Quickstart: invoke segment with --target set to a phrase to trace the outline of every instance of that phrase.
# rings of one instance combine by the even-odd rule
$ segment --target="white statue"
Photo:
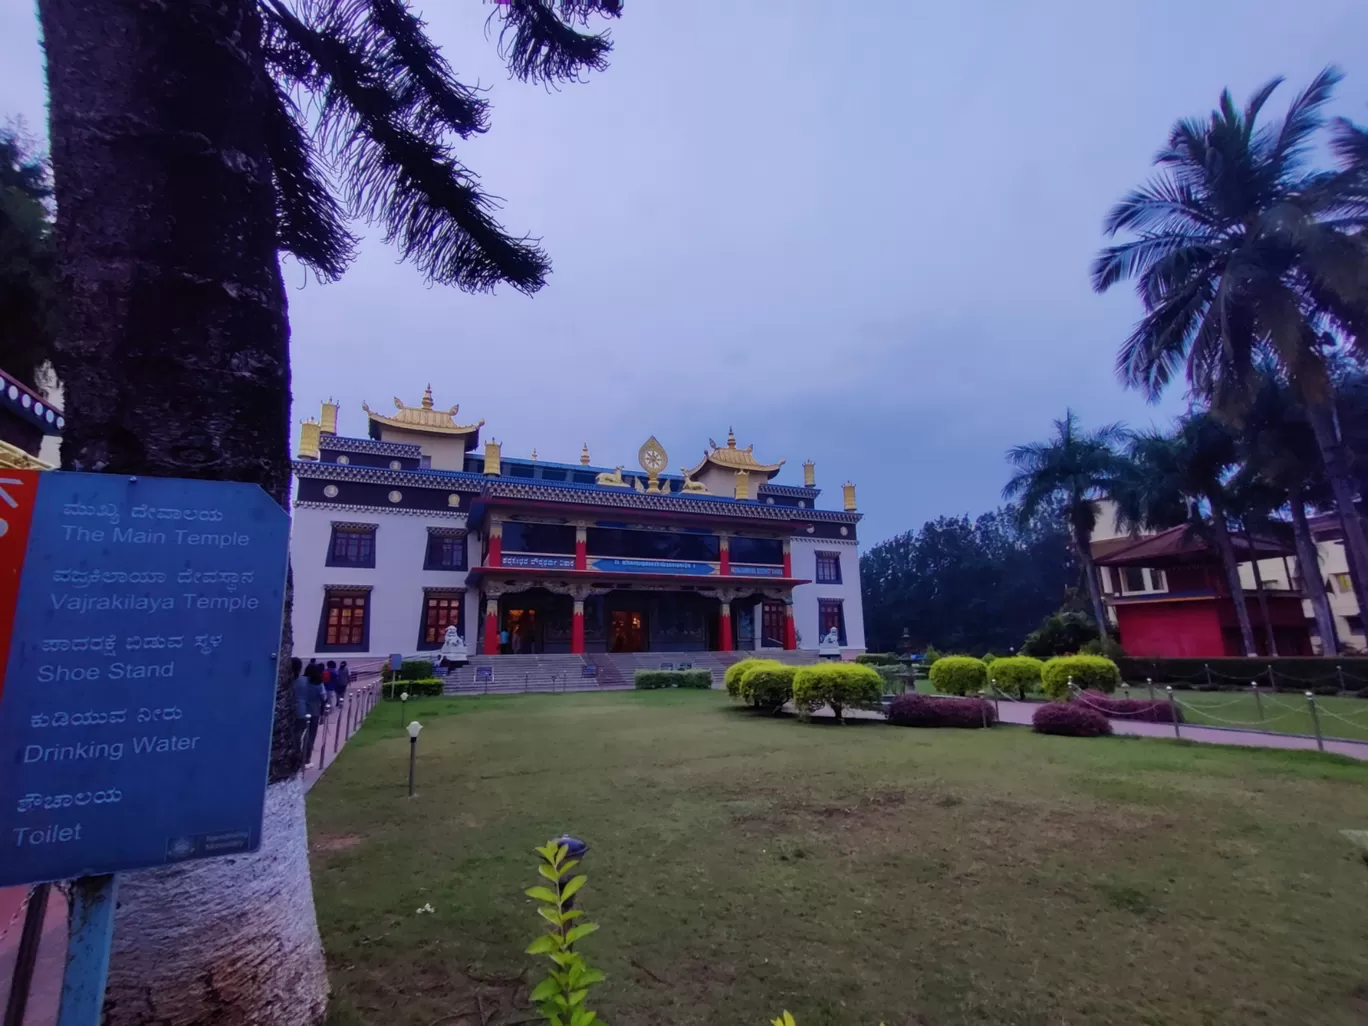
[[[818,651],[820,656],[840,656],[841,652],[839,640],[839,632],[834,626],[824,635],[819,638]]]
[[[440,659],[443,664],[449,663],[462,664],[468,662],[468,655],[466,645],[455,626],[451,625],[446,629],[440,655]]]

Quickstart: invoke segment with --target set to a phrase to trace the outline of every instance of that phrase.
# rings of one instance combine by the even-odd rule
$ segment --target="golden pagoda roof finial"
[[[396,396],[393,400],[396,412],[393,416],[382,415],[363,402],[362,407],[371,421],[384,426],[431,434],[473,435],[484,423],[483,419],[468,425],[457,424],[455,418],[459,411],[459,405],[453,405],[450,409],[444,410],[434,408],[431,386],[427,385],[419,406],[409,406]]]
[[[587,441],[583,444],[580,456],[580,464],[588,466],[591,461]]]
[[[531,451],[531,455],[530,459],[534,461],[538,459],[538,452],[535,446]]]
[[[730,449],[735,449],[737,444],[733,429],[729,425],[729,431],[727,441],[727,447]]]
[[[424,409],[433,409],[433,398],[430,382],[426,387],[421,403],[421,407]]]
[[[705,453],[702,461],[688,473],[690,477],[697,476],[709,463],[727,470],[744,470],[765,475],[766,481],[779,471],[785,461],[781,460],[774,464],[762,464],[754,457],[752,444],[743,448],[738,446],[733,428],[729,428],[725,447],[718,445],[713,439],[709,438],[709,448]]]

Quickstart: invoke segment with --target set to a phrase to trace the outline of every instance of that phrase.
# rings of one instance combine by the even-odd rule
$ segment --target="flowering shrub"
[[[793,699],[799,710],[805,716],[825,705],[830,706],[838,722],[842,720],[844,708],[848,706],[880,705],[883,691],[883,680],[876,671],[869,666],[855,663],[830,662],[821,664],[798,667],[793,678]]]
[[[1038,733],[1082,737],[1094,737],[1112,734],[1112,727],[1106,716],[1079,703],[1052,702],[1043,705],[1035,712],[1032,719],[1033,729]]]
[[[1004,693],[1013,694],[1023,700],[1028,692],[1040,686],[1043,661],[1030,656],[999,657],[991,664],[990,677]]]
[[[743,697],[741,689],[741,679],[748,670],[758,665],[778,666],[784,665],[775,660],[767,659],[748,658],[738,661],[727,668],[724,674],[724,683],[726,691],[731,697],[739,699]]]
[[[938,659],[930,668],[929,675],[936,690],[944,694],[963,695],[984,690],[988,680],[987,668],[981,660],[966,656],[945,656]]]
[[[1044,664],[1042,671],[1042,689],[1053,701],[1063,701],[1069,697],[1068,683],[1071,678],[1076,687],[1083,690],[1094,689],[1109,693],[1113,692],[1121,681],[1119,671],[1115,663],[1101,656],[1075,655],[1052,658]]]
[[[793,684],[796,667],[776,662],[755,661],[761,665],[752,665],[742,676],[740,683],[740,697],[755,707],[776,711],[793,698]]]
[[[1184,722],[1181,710],[1166,701],[1158,700],[1153,701],[1147,700],[1118,699],[1096,690],[1088,690],[1079,695],[1078,702],[1107,716],[1112,716],[1138,722],[1173,723],[1175,714],[1179,723]]]
[[[918,727],[950,727],[979,728],[993,725],[997,722],[996,709],[989,701],[973,698],[938,698],[911,693],[895,697],[886,712],[889,723],[896,725]]]

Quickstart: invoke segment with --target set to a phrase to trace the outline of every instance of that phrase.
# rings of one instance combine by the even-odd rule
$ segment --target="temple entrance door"
[[[518,609],[508,608],[505,624],[509,635],[508,654],[528,654],[541,650],[537,612],[535,608]]]
[[[639,652],[647,650],[647,634],[644,615],[641,611],[619,609],[610,611],[609,626],[609,643],[608,647],[610,652]]]
[[[761,647],[768,648],[783,648],[785,635],[786,607],[784,603],[765,600],[762,605],[762,615],[761,619],[762,629]]]

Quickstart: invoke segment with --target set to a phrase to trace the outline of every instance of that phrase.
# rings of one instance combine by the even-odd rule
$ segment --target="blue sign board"
[[[0,480],[0,536],[27,533],[20,575],[0,576],[0,621],[10,600],[14,611],[0,700],[0,886],[66,879],[252,851],[259,846],[274,708],[289,526],[287,513],[256,485],[60,472],[16,472]]]
[[[476,666],[475,677],[476,683],[492,683],[494,675],[492,666]]]
[[[581,667],[581,674],[582,678],[597,678],[598,674],[598,667],[594,664],[586,664]]]
[[[689,561],[601,557],[590,560],[590,569],[600,572],[631,573],[645,573],[679,575],[714,575],[719,572],[717,564],[703,562]]]
[[[547,556],[520,554],[506,554],[501,555],[501,565],[505,567],[547,569],[574,569],[575,559],[571,556]]]
[[[768,577],[783,578],[783,568],[779,566],[740,564],[730,564],[730,575],[736,576],[757,577]]]

